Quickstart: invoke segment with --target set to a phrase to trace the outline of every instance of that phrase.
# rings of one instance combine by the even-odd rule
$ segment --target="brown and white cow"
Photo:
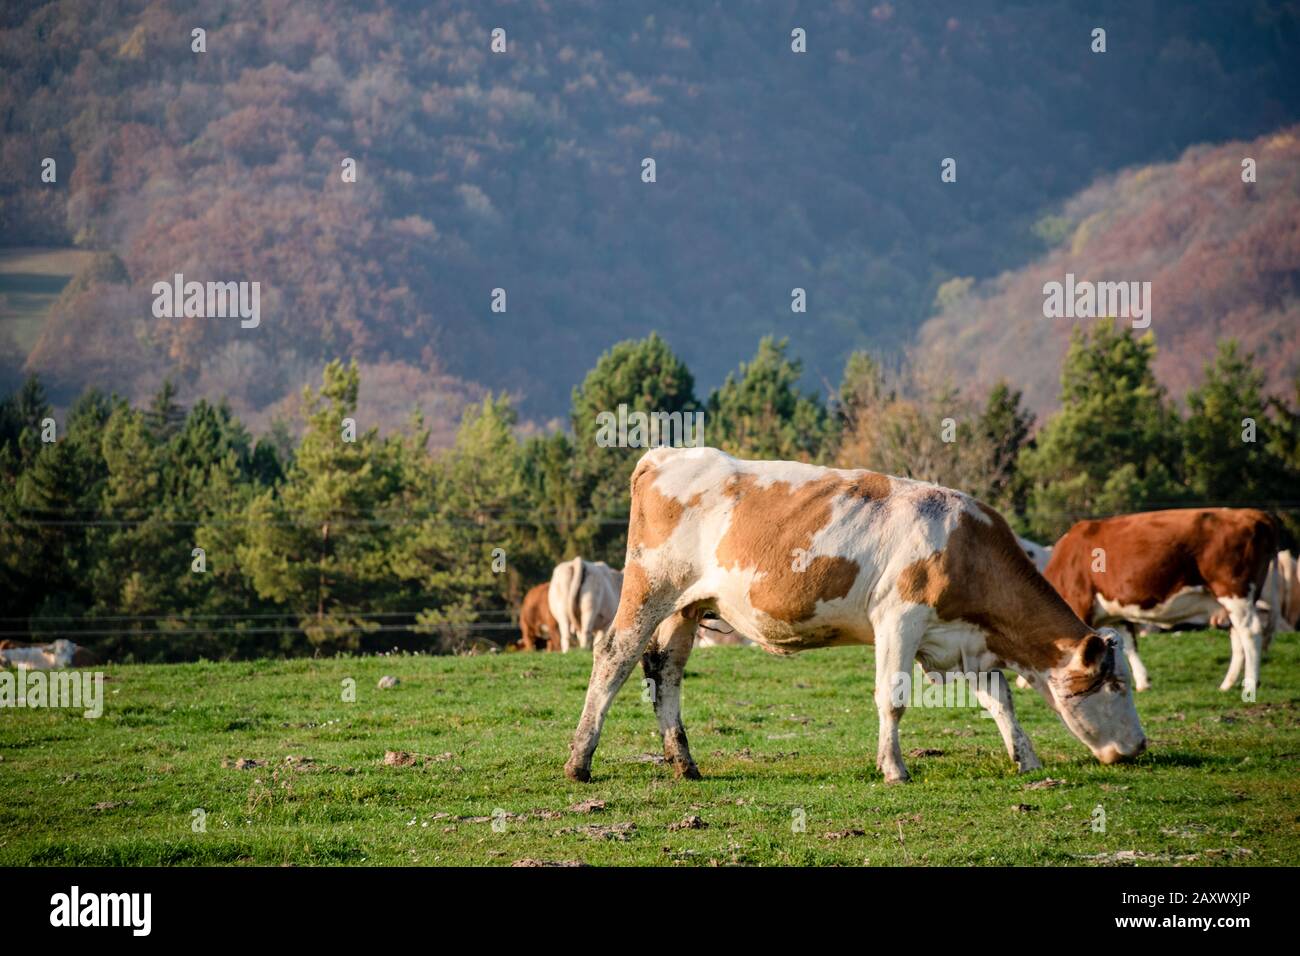
[[[588,649],[595,638],[603,636],[612,624],[617,610],[623,575],[602,561],[589,561],[576,557],[557,566],[553,571],[549,594],[549,606],[559,628],[560,649],[567,654],[575,637],[580,648]]]
[[[1093,625],[1124,623],[1132,629],[1126,650],[1136,687],[1143,690],[1150,683],[1137,651],[1136,627],[1143,624],[1172,625],[1185,621],[1210,618],[1221,609],[1229,615],[1232,649],[1231,663],[1220,690],[1230,690],[1241,678],[1244,698],[1252,701],[1258,684],[1261,653],[1276,616],[1262,617],[1255,603],[1261,597],[1277,608],[1277,597],[1264,593],[1277,547],[1277,528],[1268,513],[1252,509],[1209,508],[1156,511],[1078,522],[1057,542],[1044,574],[1081,619]]]
[[[522,637],[519,645],[522,650],[534,650],[559,651],[559,627],[550,610],[548,598],[550,587],[549,581],[533,586],[526,594],[520,611],[520,626]],[[544,648],[539,645],[540,640],[545,642]]]
[[[1265,631],[1264,652],[1268,651],[1272,635],[1278,630],[1295,630],[1300,620],[1300,568],[1294,555],[1289,551],[1280,551],[1270,568],[1269,575],[1263,590],[1264,597],[1256,601],[1256,607],[1264,620]],[[1226,630],[1230,629],[1230,619],[1226,611],[1219,607],[1214,614],[1203,620],[1198,618],[1189,622]],[[1269,599],[1276,594],[1276,607],[1269,603]],[[1269,616],[1277,614],[1270,627]]]
[[[655,686],[654,702],[667,758],[679,776],[698,777],[680,717],[681,680],[699,617],[712,613],[775,654],[843,644],[874,644],[880,732],[877,765],[889,782],[907,780],[897,730],[906,703],[894,691],[910,679],[915,659],[929,671],[998,673],[998,679],[979,681],[975,694],[995,719],[1011,758],[1025,771],[1042,766],[1016,720],[1011,694],[998,669],[1011,666],[1027,676],[1068,727],[1104,763],[1135,755],[1146,747],[1117,633],[1100,633],[1083,624],[1037,572],[998,513],[963,494],[933,485],[868,472],[775,461],[742,461],[711,448],[660,448],[643,455],[632,477],[627,557],[621,599],[612,634],[596,644],[588,692],[565,770],[570,779],[586,781],[608,707],[639,659]]]

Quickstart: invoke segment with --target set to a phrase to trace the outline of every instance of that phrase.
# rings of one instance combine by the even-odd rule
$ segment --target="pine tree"
[[[320,392],[305,389],[306,429],[296,457],[281,486],[261,492],[248,505],[245,516],[249,525],[246,544],[239,549],[239,560],[262,598],[286,605],[298,615],[301,628],[313,644],[331,651],[360,648],[363,634],[377,632],[382,614],[400,604],[401,588],[391,566],[393,527],[402,516],[394,507],[400,500],[401,463],[393,440],[381,440],[376,427],[356,434],[355,441],[343,440],[344,420],[356,417],[359,376],[355,361],[345,368],[337,359],[325,368]]]
[[[604,559],[621,567],[624,558],[630,477],[645,448],[607,447],[598,442],[600,414],[617,415],[619,406],[626,405],[629,412],[689,415],[700,408],[694,394],[694,380],[688,368],[656,333],[642,340],[620,342],[605,353],[573,393],[571,419],[574,438],[572,480],[584,513],[571,542],[576,552],[593,559]]]
[[[1030,485],[1027,509],[1031,533],[1051,541],[1082,518],[1169,506],[1186,498],[1178,476],[1180,453],[1180,424],[1151,368],[1156,349],[1152,333],[1137,339],[1108,319],[1096,322],[1090,335],[1076,326],[1062,369],[1061,408],[1038,433],[1036,447],[1027,449],[1020,455],[1020,468]]]
[[[107,474],[100,446],[103,430],[116,402],[91,389],[78,398],[69,411],[59,440],[44,444],[30,427],[23,430],[23,440],[31,439],[31,452],[24,457],[25,466],[0,496],[0,579],[13,617],[31,617],[34,628],[40,618],[78,616],[92,605],[92,570],[105,530],[97,524],[99,497]],[[44,414],[43,402],[32,389],[24,403],[28,414]]]
[[[730,453],[743,458],[820,461],[830,452],[832,431],[826,409],[816,397],[799,393],[798,382],[802,374],[802,362],[786,358],[788,339],[776,340],[769,335],[760,341],[756,355],[750,362],[741,364],[738,372],[729,374],[722,386],[709,395],[708,408],[711,440]]]
[[[985,487],[973,491],[983,500],[1013,514],[1022,514],[1025,509],[1026,489],[1016,467],[1021,451],[1028,443],[1035,416],[1021,405],[1022,392],[1011,388],[1007,382],[999,381],[991,390],[975,428],[992,449],[991,471]]]

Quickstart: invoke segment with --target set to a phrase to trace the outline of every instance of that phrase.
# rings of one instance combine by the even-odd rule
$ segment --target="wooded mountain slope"
[[[163,0],[59,0],[6,4],[0,15],[0,234],[7,246],[77,245],[111,255],[69,287],[30,351],[0,331],[0,373],[10,385],[25,371],[38,371],[60,401],[89,384],[142,397],[173,374],[185,399],[226,393],[241,414],[275,408],[338,354],[372,364],[368,399],[390,410],[415,402],[448,409],[483,387],[512,391],[526,416],[545,419],[566,407],[571,386],[612,342],[658,330],[710,386],[770,332],[789,337],[813,384],[836,380],[850,348],[900,349],[911,342],[941,283],[955,276],[991,277],[1042,252],[1032,223],[1104,172],[1175,156],[1190,144],[1256,136],[1300,119],[1298,5],[1230,0],[1189,5],[1097,2],[1086,14],[1065,0],[938,3],[663,2],[656,5],[238,0],[199,9]],[[225,321],[153,319],[150,286],[179,272],[196,279],[261,281],[263,322],[253,331]],[[790,313],[794,286],[808,289],[808,313]],[[958,159],[958,182],[940,183],[942,158]],[[1108,29],[1107,53],[1090,52],[1092,27]],[[490,30],[507,30],[508,53],[490,53]],[[58,160],[58,183],[40,182],[40,161]],[[494,287],[508,290],[508,312],[489,311]],[[792,28],[807,30],[808,53],[791,53]],[[340,181],[342,158],[357,159],[357,182]],[[641,182],[641,160],[657,159],[657,183]],[[205,28],[207,53],[191,52],[192,28]]]
[[[1213,359],[1218,339],[1235,336],[1255,360],[1272,392],[1290,394],[1292,378],[1300,371],[1300,127],[1292,127],[1252,141],[1189,149],[1177,162],[1135,169],[1102,180],[1068,202],[1053,226],[1061,240],[1054,249],[1030,265],[969,287],[958,280],[941,291],[942,312],[920,330],[920,362],[972,389],[1006,378],[1025,390],[1026,403],[1039,410],[1055,408],[1059,389],[1059,368],[1074,324],[1088,319],[1044,318],[1044,285],[1074,274],[1077,281],[1151,281],[1151,320],[1158,350],[1154,367],[1160,380],[1176,398],[1199,380],[1205,363]],[[1246,157],[1256,160],[1257,183],[1243,183],[1241,163]]]

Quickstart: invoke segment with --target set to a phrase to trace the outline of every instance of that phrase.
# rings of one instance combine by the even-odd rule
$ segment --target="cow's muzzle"
[[[1102,764],[1109,765],[1135,759],[1145,752],[1148,746],[1148,740],[1144,737],[1130,752],[1125,752],[1115,745],[1109,745],[1097,753],[1097,758]]]

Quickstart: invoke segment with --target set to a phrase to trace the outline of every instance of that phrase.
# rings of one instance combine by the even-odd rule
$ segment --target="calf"
[[[698,777],[680,717],[681,680],[699,619],[715,615],[774,654],[847,644],[876,645],[875,697],[880,726],[877,765],[889,782],[908,780],[897,733],[915,660],[932,670],[981,673],[974,692],[996,721],[1009,754],[1023,772],[1042,766],[1015,716],[1011,693],[999,669],[1012,666],[1024,674],[1071,731],[1105,764],[1140,753],[1146,747],[1117,636],[1086,627],[1034,568],[1002,517],[959,491],[865,471],[832,469],[797,463],[738,460],[712,448],[659,448],[643,456],[632,476],[627,556],[620,604],[611,635],[595,644],[591,679],[565,771],[572,780],[590,780],[590,764],[609,705],[639,659],[654,688],[654,703],[667,759],[679,776]]]
[[[1229,690],[1242,678],[1244,699],[1255,699],[1262,648],[1274,628],[1277,615],[1261,616],[1255,602],[1260,597],[1277,608],[1277,596],[1263,593],[1277,549],[1277,530],[1270,515],[1254,509],[1210,508],[1147,512],[1076,523],[1057,543],[1044,574],[1080,618],[1093,625],[1124,623],[1132,629],[1126,651],[1138,690],[1149,686],[1146,670],[1139,657],[1135,626],[1149,624],[1169,626],[1188,620],[1208,619],[1221,609],[1228,614],[1232,647],[1231,663],[1220,690]]]
[[[522,636],[519,646],[524,650],[541,650],[554,651],[559,649],[559,627],[550,610],[548,597],[550,588],[549,581],[533,586],[526,594],[521,608],[520,625]],[[543,641],[544,647],[538,644]]]
[[[558,565],[553,572],[549,595],[549,606],[559,628],[561,650],[567,654],[575,635],[581,649],[590,648],[594,637],[602,637],[613,622],[618,605],[623,574],[600,561],[592,562],[576,557],[570,561]]]

